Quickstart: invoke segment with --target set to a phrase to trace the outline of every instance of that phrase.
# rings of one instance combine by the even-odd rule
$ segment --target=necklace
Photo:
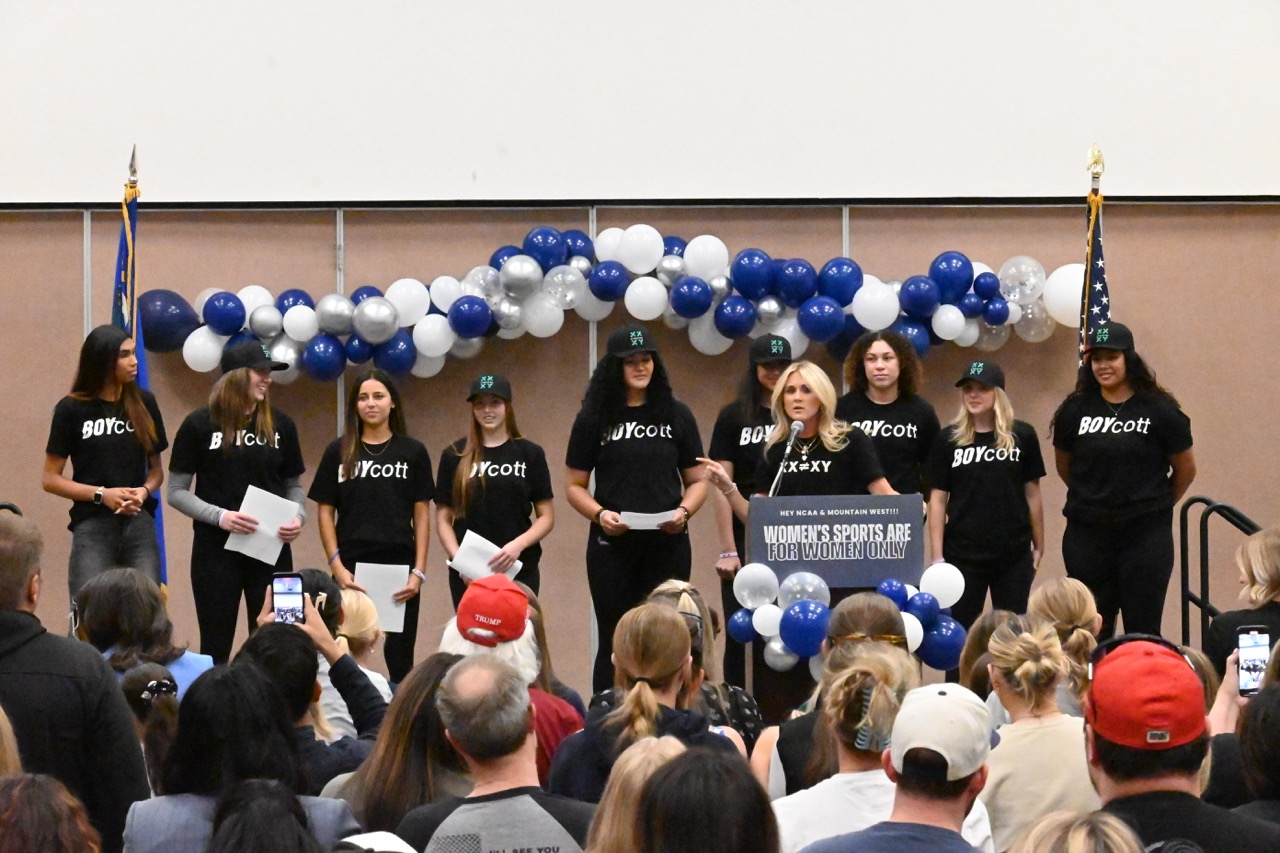
[[[800,453],[802,461],[807,461],[808,454],[813,451],[820,437],[816,435],[806,443],[802,443],[797,440],[796,447]]]
[[[361,443],[367,453],[372,456],[379,456],[386,452],[390,445],[391,440],[390,438],[382,443],[382,448],[378,452],[373,451],[370,445],[362,439]]]
[[[1123,401],[1117,406],[1113,406],[1104,396],[1102,399],[1107,408],[1112,412],[1113,416],[1118,417],[1121,411],[1133,397],[1131,396]]]

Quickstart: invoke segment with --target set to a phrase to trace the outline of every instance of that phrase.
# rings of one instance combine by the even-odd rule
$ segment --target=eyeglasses
[[[1090,655],[1088,675],[1092,681],[1095,667],[1106,657],[1121,646],[1134,642],[1145,642],[1155,644],[1172,651],[1187,662],[1188,666],[1195,670],[1194,664],[1179,646],[1158,635],[1138,633],[1131,633],[1114,637],[1097,645]]]

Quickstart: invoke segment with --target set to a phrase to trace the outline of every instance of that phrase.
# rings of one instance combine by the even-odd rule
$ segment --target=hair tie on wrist
[[[336,549],[328,558],[328,563],[331,564],[337,559],[340,554],[340,549]]]

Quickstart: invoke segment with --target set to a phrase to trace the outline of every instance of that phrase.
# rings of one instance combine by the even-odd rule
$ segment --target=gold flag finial
[[[1088,152],[1087,169],[1091,173],[1093,187],[1096,191],[1099,185],[1101,177],[1105,169],[1105,161],[1101,150],[1098,144],[1094,143]]]
[[[137,185],[137,147],[135,143],[133,147],[129,164],[129,183],[132,187]]]

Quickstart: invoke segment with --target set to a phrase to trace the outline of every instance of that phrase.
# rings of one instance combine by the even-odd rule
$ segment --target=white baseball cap
[[[904,756],[911,750],[917,748],[932,750],[943,757],[947,764],[946,781],[955,781],[971,775],[985,763],[990,750],[992,737],[989,710],[977,695],[960,685],[947,683],[919,687],[907,693],[893,725],[891,744],[892,767],[903,775]],[[907,777],[915,778],[907,771]]]

